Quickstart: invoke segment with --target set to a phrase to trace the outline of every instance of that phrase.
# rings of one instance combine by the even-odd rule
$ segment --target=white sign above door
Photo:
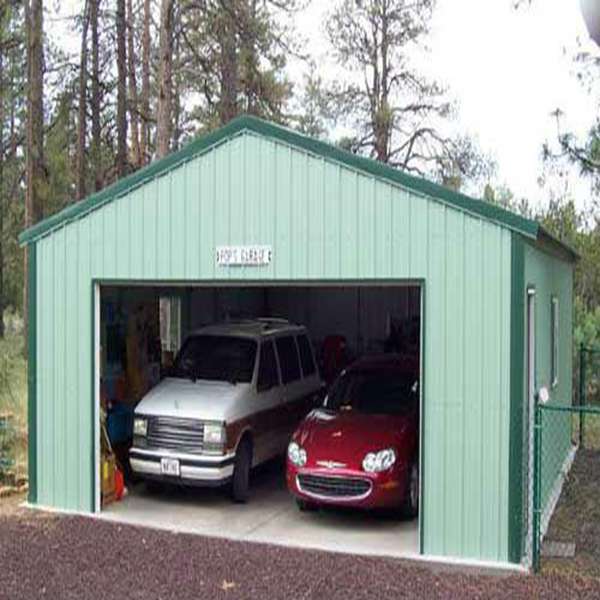
[[[216,260],[218,266],[260,266],[270,264],[272,257],[272,247],[269,245],[245,245],[241,246],[216,246]]]

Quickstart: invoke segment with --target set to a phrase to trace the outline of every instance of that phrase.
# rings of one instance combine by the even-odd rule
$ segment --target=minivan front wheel
[[[231,487],[232,498],[235,502],[244,503],[248,500],[249,494],[249,480],[252,458],[252,447],[250,442],[246,437],[238,446],[235,458],[233,475]]]

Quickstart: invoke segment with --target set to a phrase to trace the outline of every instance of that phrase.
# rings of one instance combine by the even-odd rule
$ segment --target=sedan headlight
[[[382,472],[392,467],[396,460],[396,454],[392,448],[388,448],[377,452],[373,452],[369,453],[364,457],[362,465],[364,471],[374,473]]]
[[[307,460],[307,455],[306,451],[295,442],[292,441],[288,447],[288,457],[290,461],[293,464],[298,467],[302,467],[306,464]]]
[[[212,444],[219,445],[225,443],[225,430],[222,424],[218,423],[206,423],[204,426],[204,442],[207,444]]]
[[[134,435],[146,437],[147,433],[147,428],[148,422],[146,418],[140,417],[134,417],[133,431]]]

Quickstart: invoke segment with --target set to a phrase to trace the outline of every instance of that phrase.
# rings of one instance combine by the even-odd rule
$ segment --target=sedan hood
[[[340,462],[349,468],[359,468],[366,453],[398,446],[407,431],[411,426],[410,419],[404,416],[372,415],[348,411],[334,413],[321,409],[316,409],[309,414],[298,429],[294,437],[299,444],[306,449],[309,459],[307,466],[319,466],[317,461],[331,461]]]
[[[196,381],[174,378],[167,378],[145,395],[135,409],[136,414],[156,416],[165,416],[220,421],[227,420],[239,400],[248,390],[250,384],[232,384],[227,382],[213,381]]]

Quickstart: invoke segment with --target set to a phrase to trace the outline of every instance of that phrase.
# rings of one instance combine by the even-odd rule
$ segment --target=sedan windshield
[[[415,378],[404,375],[392,374],[351,372],[343,375],[336,381],[325,401],[324,408],[335,411],[352,410],[367,414],[400,415],[405,414],[416,407],[418,398],[416,392]]]
[[[178,355],[171,376],[193,379],[227,381],[232,383],[245,382],[250,382],[253,374],[257,348],[256,342],[249,339],[230,336],[201,335],[188,338]]]

